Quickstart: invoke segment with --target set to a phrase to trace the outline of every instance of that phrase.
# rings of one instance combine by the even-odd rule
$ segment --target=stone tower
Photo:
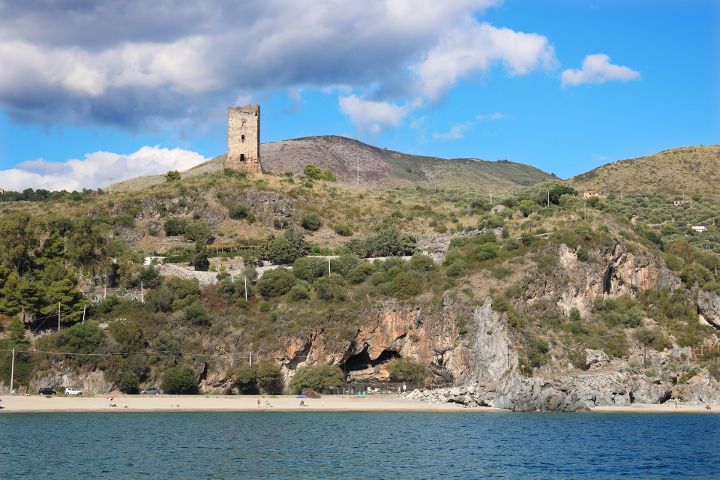
[[[260,160],[260,105],[249,105],[240,107],[228,107],[228,149],[225,167],[231,169],[252,174],[259,174],[263,172]]]

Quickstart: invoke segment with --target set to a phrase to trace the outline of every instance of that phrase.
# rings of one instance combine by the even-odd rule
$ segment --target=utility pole
[[[14,391],[14,375],[15,355],[15,348],[12,348],[12,358],[11,365],[10,386],[10,393],[12,394]]]
[[[84,305],[83,310],[82,320],[82,324],[84,324],[86,316],[86,313],[87,305]]]
[[[245,299],[246,303],[248,299],[247,279],[247,278],[245,274],[244,276],[244,287]]]
[[[144,285],[142,280],[141,282],[141,303],[145,304],[144,303]]]
[[[57,330],[59,333],[60,329],[61,309],[61,302],[58,302],[58,319]]]
[[[332,259],[328,258],[328,275],[332,274],[331,273],[331,260]]]
[[[549,209],[550,203],[549,189],[547,192],[547,206]]]

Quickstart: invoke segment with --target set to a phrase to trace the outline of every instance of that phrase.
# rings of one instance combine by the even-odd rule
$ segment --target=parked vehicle
[[[141,391],[141,395],[159,395],[160,393],[159,389],[158,389],[155,387],[151,387],[147,389]]]
[[[66,388],[64,394],[67,395],[77,396],[78,395],[82,395],[82,391],[78,389],[74,388]]]
[[[43,387],[39,389],[39,394],[42,395],[54,395],[56,392],[53,388],[49,387]]]

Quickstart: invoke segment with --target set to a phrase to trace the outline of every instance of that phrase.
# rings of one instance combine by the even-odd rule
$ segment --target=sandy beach
[[[105,396],[100,395],[72,397],[57,396],[49,397],[36,395],[28,396],[2,395],[0,413],[27,412],[108,412],[129,411],[133,412],[252,411],[300,411],[435,412],[502,412],[506,410],[488,407],[468,408],[455,404],[435,404],[406,399],[398,396],[375,396],[365,397],[343,396],[324,396],[318,399],[302,399],[306,405],[300,406],[301,399],[294,396],[265,396],[245,395],[239,396],[205,395],[180,396],[170,395],[162,395],[150,397],[133,395]],[[711,409],[707,410],[703,404],[676,404],[670,403],[656,405],[640,404],[625,407],[605,406],[592,408],[592,412],[605,413],[720,413],[720,404],[711,404]]]
[[[141,412],[164,411],[348,411],[435,412],[490,411],[500,412],[504,410],[491,408],[469,409],[457,404],[434,404],[401,398],[396,396],[357,397],[351,396],[324,396],[318,399],[302,399],[293,396],[273,396],[239,395],[235,396],[211,395],[190,395],[186,396],[166,395],[152,396],[124,395],[114,396],[111,402],[110,396],[88,396],[70,397],[58,396],[48,397],[36,395],[28,396],[16,396],[2,395],[2,413],[19,412],[105,412],[128,411]],[[301,399],[306,405],[300,405]],[[112,402],[117,407],[109,406]]]

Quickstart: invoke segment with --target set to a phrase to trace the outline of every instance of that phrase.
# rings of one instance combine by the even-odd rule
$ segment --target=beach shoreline
[[[449,403],[436,404],[407,399],[399,396],[387,396],[383,395],[363,397],[338,395],[328,395],[317,399],[301,398],[286,395],[270,396],[246,395],[163,395],[148,397],[136,395],[103,395],[71,397],[59,396],[47,397],[38,395],[26,396],[0,395],[0,413],[124,412],[317,412],[452,412],[499,413],[509,411],[491,407],[479,407],[467,408],[461,405]],[[704,404],[694,404],[669,402],[664,404],[636,404],[628,406],[602,406],[591,408],[594,413],[720,413],[720,404],[711,404],[709,411]]]

